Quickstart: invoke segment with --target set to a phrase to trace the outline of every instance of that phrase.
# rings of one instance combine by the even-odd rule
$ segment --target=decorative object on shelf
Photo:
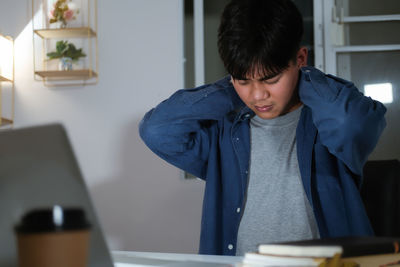
[[[59,66],[59,70],[64,71],[68,71],[72,70],[73,62],[72,58],[68,57],[64,57],[60,58]]]
[[[98,83],[98,52],[97,23],[97,0],[32,0],[32,17],[33,43],[34,77],[35,81],[42,81],[44,85],[49,87],[68,86],[82,86],[94,84]],[[63,24],[62,27],[54,27],[55,24]]]
[[[14,42],[12,38],[8,36],[4,36],[0,34],[0,127],[3,127],[7,125],[12,126],[14,119],[14,55]]]
[[[64,29],[67,25],[67,22],[76,19],[76,14],[79,14],[79,9],[77,8],[75,3],[74,3],[70,0],[57,0],[53,5],[53,10],[52,8],[49,14],[49,20],[50,24],[55,23],[60,23],[60,27]]]
[[[56,43],[56,51],[54,52],[47,53],[48,58],[51,59],[60,59],[59,66],[59,70],[64,71],[68,70],[72,70],[72,63],[77,61],[82,57],[86,57],[86,55],[82,52],[82,48],[78,49],[77,49],[73,43],[69,43],[68,41],[61,40]]]

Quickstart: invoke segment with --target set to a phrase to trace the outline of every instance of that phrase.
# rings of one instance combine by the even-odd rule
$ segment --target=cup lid
[[[63,207],[56,205],[51,208],[31,210],[22,217],[21,221],[15,228],[16,232],[21,233],[27,233],[50,232],[58,231],[75,230],[80,230],[89,229],[90,225],[85,216],[85,212],[82,208],[68,207]]]

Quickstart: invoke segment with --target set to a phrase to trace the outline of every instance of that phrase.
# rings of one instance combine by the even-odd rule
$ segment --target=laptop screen
[[[0,267],[17,267],[17,254],[16,237],[14,233],[14,227],[20,220],[23,214],[30,210],[40,208],[47,208],[57,205],[68,207],[79,207],[84,209],[87,217],[92,226],[90,238],[89,267],[109,267],[113,266],[94,208],[84,181],[64,128],[58,124],[0,131],[0,209],[1,213],[0,226]]]

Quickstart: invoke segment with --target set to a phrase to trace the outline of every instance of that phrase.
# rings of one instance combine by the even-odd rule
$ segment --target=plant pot
[[[67,23],[62,21],[58,21],[50,24],[50,28],[55,29],[63,29],[67,27]]]
[[[61,59],[60,57],[59,66],[59,70],[64,71],[72,70],[72,64],[73,62],[71,58],[69,57],[62,57]]]

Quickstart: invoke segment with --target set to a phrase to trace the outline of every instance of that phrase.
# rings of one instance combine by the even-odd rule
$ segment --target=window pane
[[[400,14],[400,0],[378,0],[380,1],[374,0],[348,0],[349,10],[349,16],[356,16],[379,15]]]
[[[204,15],[205,13],[204,22],[205,46],[205,82],[210,83],[215,81],[226,75],[227,75],[222,61],[220,58],[217,45],[217,39],[218,29],[220,22],[220,18],[222,14],[224,7],[228,4],[229,0],[204,0]]]
[[[346,45],[370,45],[393,44],[400,44],[400,31],[399,33],[400,25],[400,21],[393,21],[389,22],[380,22],[358,23],[352,23],[347,25],[349,33],[350,40],[346,40]]]
[[[293,0],[293,1],[299,10],[303,17],[304,33],[303,37],[302,44],[308,48],[308,60],[307,64],[311,66],[315,65],[314,64],[314,31],[313,8],[313,0]]]

